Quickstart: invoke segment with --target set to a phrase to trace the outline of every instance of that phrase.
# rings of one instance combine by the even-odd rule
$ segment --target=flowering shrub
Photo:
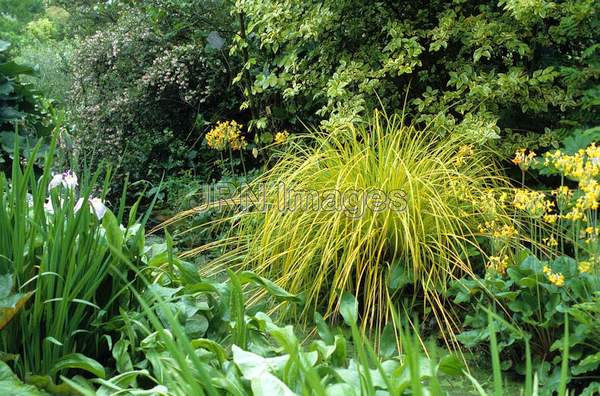
[[[129,8],[123,11],[117,23],[82,40],[73,57],[74,84],[70,97],[70,114],[75,123],[75,154],[90,165],[106,161],[118,167],[117,177],[129,172],[132,179],[158,181],[165,171],[173,173],[185,167],[191,168],[204,159],[199,155],[198,134],[203,132],[204,125],[218,114],[228,111],[228,103],[235,95],[229,92],[227,70],[217,50],[207,47],[205,38],[192,35],[173,35],[156,29],[150,16],[139,10]],[[210,173],[209,167],[199,167],[200,172]],[[163,22],[172,24],[177,21],[167,19]]]

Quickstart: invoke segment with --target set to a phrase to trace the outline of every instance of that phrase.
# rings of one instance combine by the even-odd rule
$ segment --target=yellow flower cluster
[[[600,174],[600,148],[594,143],[585,149],[580,149],[575,155],[567,155],[558,150],[545,154],[545,161],[546,165],[554,166],[559,172],[565,176],[579,181],[599,176]]]
[[[575,204],[568,213],[563,216],[566,219],[574,221],[587,221],[584,213],[588,210],[597,210],[600,206],[600,183],[596,180],[592,178],[587,178],[579,181],[579,188],[583,194],[576,200]]]
[[[591,271],[592,267],[592,265],[590,261],[581,261],[578,266],[579,271],[582,273],[588,273]]]
[[[284,131],[277,132],[275,135],[274,140],[276,144],[280,145],[286,142],[289,136],[289,132],[286,130],[282,130]]]
[[[543,271],[550,283],[551,283],[561,288],[564,284],[565,279],[563,274],[559,273],[553,273],[551,270],[548,266],[544,266]]]
[[[555,224],[556,223],[558,219],[558,215],[554,214],[545,214],[543,217],[544,222],[551,224]]]
[[[522,171],[527,171],[529,168],[536,154],[533,150],[526,154],[526,149],[519,149],[515,154],[515,156],[512,161],[516,166],[517,164]]]
[[[206,139],[208,146],[218,151],[222,151],[229,147],[234,151],[243,149],[248,145],[241,131],[241,125],[232,120],[233,121],[226,121],[220,122],[206,135]]]
[[[488,268],[492,269],[498,273],[498,274],[503,275],[505,274],[508,267],[509,261],[508,257],[506,256],[490,256],[489,259]]]
[[[550,237],[544,238],[543,237],[542,242],[547,246],[553,248],[558,246],[558,241],[552,236],[548,236]]]
[[[573,195],[573,191],[571,191],[569,187],[562,184],[559,188],[553,190],[553,194],[555,195],[558,207],[561,211],[567,211],[571,198]]]
[[[585,194],[577,200],[576,207],[584,210],[591,209],[593,210],[598,209],[599,205],[598,200],[600,197],[600,185],[597,180],[591,178],[580,181],[579,186],[582,191]]]
[[[539,191],[532,191],[524,189],[518,189],[515,193],[513,200],[513,206],[518,209],[526,211],[533,217],[539,217],[545,215],[549,215],[554,206],[554,202],[547,200],[544,193]]]
[[[466,159],[474,155],[474,150],[473,145],[461,145],[454,159],[454,163],[457,167],[463,165],[466,161]]]
[[[484,225],[480,225],[479,230],[482,234],[486,234],[490,235],[495,238],[505,239],[509,239],[518,236],[518,230],[514,226],[506,224],[502,224],[498,225],[493,219],[490,223],[486,221]]]

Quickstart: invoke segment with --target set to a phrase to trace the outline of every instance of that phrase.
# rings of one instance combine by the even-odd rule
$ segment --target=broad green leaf
[[[11,274],[3,274],[5,275],[0,275],[0,299],[3,299],[7,297],[12,293],[13,289],[13,275]]]
[[[340,312],[345,321],[348,325],[352,325],[357,323],[358,317],[358,305],[357,301],[354,296],[346,292],[345,292],[342,297],[340,305]]]
[[[357,395],[357,389],[346,383],[335,384],[331,385],[326,388],[326,392],[327,396],[338,396],[342,395],[347,396],[352,396]]]
[[[41,396],[48,394],[31,385],[26,385],[13,373],[8,365],[4,362],[0,360],[0,395],[21,396]]]
[[[462,373],[465,368],[463,361],[458,358],[457,356],[453,355],[446,355],[439,360],[438,366],[438,370],[448,375],[454,376],[458,376],[462,374]]]
[[[34,70],[30,66],[21,65],[12,61],[10,62],[0,64],[0,73],[12,76],[16,76],[22,74],[32,74]]]
[[[204,336],[209,326],[208,319],[204,315],[200,314],[195,314],[186,320],[185,327],[185,331],[186,335],[190,338],[199,338]]]
[[[333,343],[334,339],[333,335],[327,324],[324,320],[320,313],[315,311],[314,316],[314,321],[319,335],[326,343],[331,344]]]
[[[266,372],[261,376],[250,381],[253,395],[258,396],[296,396],[296,394],[289,389],[289,387],[271,373]]]
[[[571,370],[574,375],[580,375],[584,373],[592,371],[596,369],[600,366],[600,352],[588,356],[580,361],[578,365]]]
[[[103,227],[106,232],[106,237],[110,245],[117,250],[121,250],[123,245],[124,240],[124,236],[120,226],[116,218],[112,212],[108,210],[104,216],[102,222]]]
[[[227,360],[227,353],[221,344],[209,339],[203,338],[191,340],[191,343],[194,348],[202,348],[211,352],[214,353],[221,364]]]
[[[381,335],[380,348],[380,354],[385,358],[389,358],[393,356],[397,355],[398,351],[397,339],[394,325],[390,322],[385,326]]]
[[[300,305],[304,304],[304,299],[302,294],[295,295],[288,292],[271,281],[263,277],[261,277],[252,272],[248,271],[244,271],[239,274],[240,283],[245,284],[251,282],[259,286],[263,287],[273,296],[281,300],[286,301],[293,302]]]
[[[133,364],[130,357],[129,352],[130,342],[127,340],[122,338],[116,342],[111,352],[114,359],[115,359],[117,371],[120,373],[124,373],[133,370]]]

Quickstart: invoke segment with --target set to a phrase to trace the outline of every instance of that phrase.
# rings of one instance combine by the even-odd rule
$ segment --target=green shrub
[[[401,109],[407,93],[409,113],[416,113],[416,120],[455,129],[465,134],[474,134],[485,141],[502,134],[509,146],[514,139],[529,132],[539,134],[528,139],[531,143],[544,145],[552,142],[552,134],[540,141],[540,134],[580,126],[589,126],[598,123],[600,4],[593,0],[574,0],[563,2],[540,0],[525,2],[506,0],[492,2],[472,1],[451,2],[437,1],[407,3],[355,0],[347,0],[324,4],[320,2],[244,0],[236,2],[235,11],[244,22],[236,39],[238,53],[244,58],[246,70],[237,77],[247,88],[246,105],[254,109],[255,126],[324,120],[334,124],[359,120],[375,107]]]
[[[78,159],[89,164],[96,164],[105,161],[113,165],[118,182],[126,172],[134,180],[159,181],[164,172],[171,175],[182,169],[196,167],[200,177],[207,178],[211,173],[211,169],[202,165],[211,152],[201,150],[202,134],[207,123],[228,112],[235,95],[229,88],[228,68],[222,57],[220,49],[211,47],[207,40],[211,26],[207,23],[199,22],[192,13],[175,16],[171,14],[154,14],[145,8],[139,9],[127,7],[120,13],[117,22],[82,39],[71,59],[74,83],[69,102],[69,113],[75,125],[73,133],[76,139],[75,152]],[[211,23],[221,11],[213,5],[204,11],[209,13]],[[189,24],[195,28],[190,30],[181,25]]]
[[[25,149],[24,153],[27,158],[35,161],[38,158],[29,158],[30,149],[41,136],[48,136],[52,128],[47,109],[44,105],[44,102],[30,84],[24,81],[24,77],[32,75],[34,71],[31,67],[17,63],[13,59],[12,53],[9,53],[10,43],[0,40],[0,169],[9,161],[9,157],[12,157],[15,140],[19,140],[21,145]],[[45,153],[41,152],[40,156]]]

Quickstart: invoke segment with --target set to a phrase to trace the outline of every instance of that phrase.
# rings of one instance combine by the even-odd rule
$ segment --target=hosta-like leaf
[[[8,365],[2,361],[0,361],[0,395],[23,396],[40,396],[47,395],[47,393],[43,392],[31,385],[24,385],[17,376],[13,373]]]
[[[340,312],[345,322],[349,325],[355,324],[358,319],[358,303],[355,297],[348,293],[344,293],[341,300],[340,307]]]

